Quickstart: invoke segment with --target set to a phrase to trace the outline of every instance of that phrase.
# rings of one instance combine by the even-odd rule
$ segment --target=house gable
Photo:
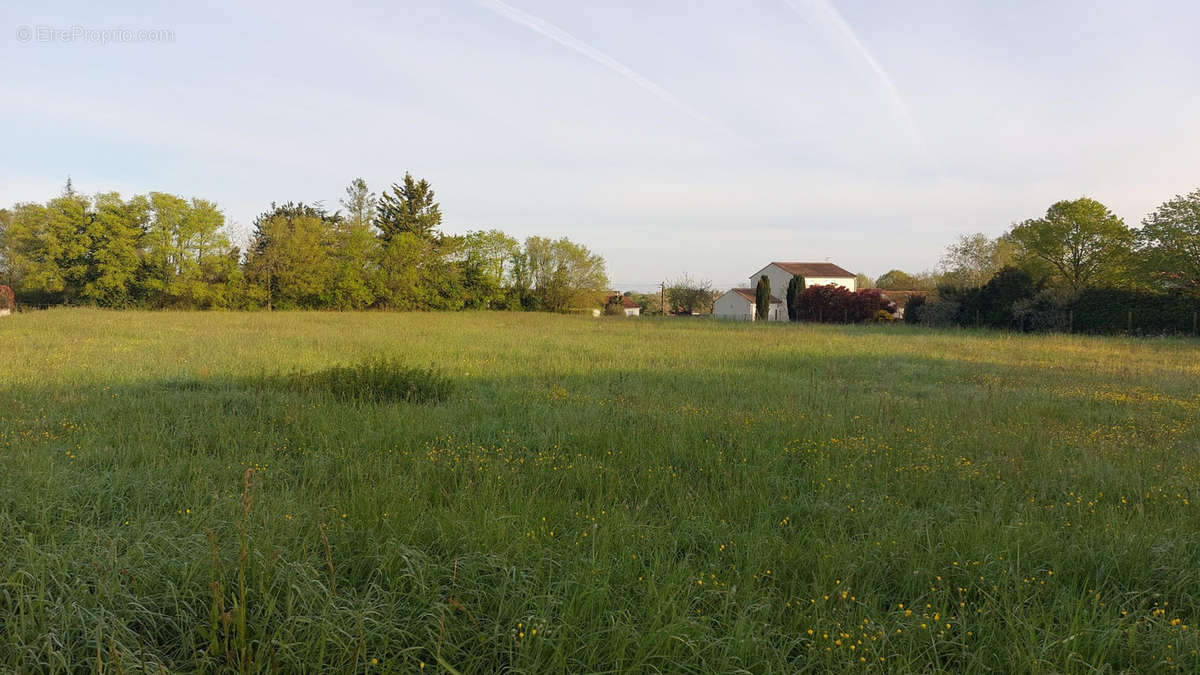
[[[765,275],[770,279],[772,292],[784,293],[792,278],[798,274],[804,278],[806,287],[831,284],[841,286],[851,291],[856,291],[856,276],[834,263],[796,262],[771,262],[751,277],[751,283],[756,284],[759,278]]]

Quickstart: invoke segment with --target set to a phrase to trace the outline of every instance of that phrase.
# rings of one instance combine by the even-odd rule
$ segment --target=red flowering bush
[[[4,285],[0,285],[0,310],[15,310],[15,296],[13,290],[9,287]]]
[[[840,286],[831,284],[820,286],[810,286],[798,294],[795,299],[795,315],[797,320],[827,323],[857,323],[875,321],[880,310],[893,315],[897,309],[896,303],[885,298],[879,289],[866,289],[854,292]]]

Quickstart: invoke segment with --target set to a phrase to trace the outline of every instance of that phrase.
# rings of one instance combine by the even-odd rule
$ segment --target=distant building
[[[852,291],[856,290],[856,275],[835,264],[826,262],[776,262],[770,263],[749,278],[751,288],[734,288],[719,297],[713,307],[713,315],[717,318],[727,319],[754,320],[756,316],[755,288],[764,274],[770,280],[771,302],[768,321],[788,321],[788,313],[785,304],[779,297],[785,297],[789,283],[796,274],[804,278],[804,286],[837,285]]]
[[[618,298],[625,316],[640,316],[641,305],[626,296],[617,294],[610,296],[606,299],[606,306]]]
[[[734,288],[719,297],[713,304],[713,315],[717,318],[753,321],[757,319],[757,309],[756,290],[752,288]],[[788,317],[784,303],[772,293],[769,302],[768,321],[786,321]]]

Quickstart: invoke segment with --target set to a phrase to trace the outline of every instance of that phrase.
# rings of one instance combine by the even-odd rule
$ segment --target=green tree
[[[339,309],[361,309],[376,303],[380,254],[380,244],[372,229],[377,213],[377,199],[362,178],[356,178],[346,190],[346,197],[340,202],[345,211],[345,217],[335,219],[335,244],[333,281],[330,296],[331,305]]]
[[[472,231],[461,237],[456,237],[457,261],[461,274],[465,307],[476,309],[498,308],[507,307],[506,282],[515,256],[520,250],[518,241],[498,230]]]
[[[29,203],[18,204],[14,207],[5,237],[5,254],[10,276],[18,280],[22,291],[36,293],[47,301],[72,303],[79,300],[87,280],[91,247],[88,232],[93,215],[89,200],[71,190],[65,192],[44,205]]]
[[[189,200],[165,193],[151,192],[148,197],[151,215],[145,238],[146,244],[144,256],[148,270],[145,286],[152,300],[161,305],[203,307],[215,306],[226,299],[230,272],[228,262],[232,248],[224,231],[225,217],[214,202],[196,198]]]
[[[316,308],[328,305],[335,276],[335,255],[338,238],[337,215],[328,215],[322,207],[290,203],[275,207],[256,218],[255,231],[245,265],[248,278],[259,289],[268,308]]]
[[[422,239],[436,239],[442,218],[439,205],[436,201],[433,189],[425,179],[416,180],[407,172],[402,184],[393,184],[390,190],[384,192],[378,204],[376,223],[384,240],[388,241],[400,233],[410,233]]]
[[[89,268],[81,295],[87,301],[103,306],[124,306],[134,301],[140,274],[143,270],[142,257],[142,242],[149,220],[149,201],[144,196],[135,196],[126,203],[117,192],[99,194],[95,200],[94,213],[87,226],[87,237],[90,247]]]
[[[48,218],[46,205],[31,203],[18,203],[13,207],[4,240],[5,256],[9,278],[14,289],[21,291],[35,291],[45,293],[59,293],[65,284],[54,259],[55,246],[48,244]]]
[[[1178,196],[1162,204],[1143,220],[1142,227],[1134,236],[1139,265],[1146,276],[1157,286],[1168,289],[1180,289],[1200,294],[1200,188],[1184,196]]]
[[[341,219],[343,227],[356,227],[369,229],[373,225],[378,213],[378,197],[370,191],[364,179],[360,177],[353,180],[345,190],[346,196],[339,202],[347,214]]]
[[[145,238],[146,246],[145,260],[149,273],[146,285],[152,295],[160,299],[170,296],[175,282],[186,263],[183,248],[184,220],[187,214],[188,208],[186,200],[181,197],[164,193],[151,192],[149,198],[152,215]]]
[[[603,258],[584,247],[565,238],[554,240],[537,236],[526,239],[520,262],[514,263],[514,283],[520,288],[522,283],[531,300],[522,304],[547,311],[560,312],[574,307],[593,306],[600,303],[604,290],[608,285]]]
[[[862,290],[872,288],[875,286],[875,282],[868,275],[861,273],[855,275],[855,286],[856,290]]]
[[[939,267],[942,275],[942,282],[962,287],[980,287],[986,283],[1001,269],[1013,262],[1014,246],[1005,236],[993,239],[982,233],[961,236],[948,246],[940,261]]]
[[[398,232],[382,246],[380,265],[380,300],[386,307],[401,310],[455,310],[463,308],[463,295],[459,269],[450,259],[457,244],[453,237],[436,243],[410,232]]]
[[[770,278],[766,275],[762,275],[756,286],[756,307],[758,320],[767,320],[769,315],[770,301]]]
[[[0,208],[0,284],[12,286],[15,283],[10,258],[7,247],[7,234],[11,226],[13,219],[13,213],[8,209]]]
[[[788,317],[790,321],[797,321],[798,317],[796,313],[795,302],[796,298],[805,288],[806,282],[803,276],[799,275],[794,275],[789,281],[786,293],[786,301]]]
[[[87,280],[92,243],[89,236],[89,225],[94,215],[88,199],[74,192],[68,184],[68,191],[61,196],[50,201],[47,206],[47,249],[55,253],[53,260],[58,270],[64,301],[71,303],[79,300]]]
[[[1073,201],[1060,201],[1049,207],[1044,217],[1028,220],[1012,228],[1008,235],[1017,247],[1017,259],[1026,271],[1047,276],[1074,292],[1095,284],[1115,284],[1125,279],[1133,235],[1124,222],[1098,201],[1083,197]]]
[[[884,290],[911,290],[917,288],[919,282],[916,277],[898,269],[894,269],[887,272],[878,278],[875,283],[875,287]]]
[[[682,308],[686,313],[710,313],[713,301],[713,290],[712,283],[706,279],[696,279],[685,273],[669,282],[666,291],[667,300],[671,308],[676,309]]]

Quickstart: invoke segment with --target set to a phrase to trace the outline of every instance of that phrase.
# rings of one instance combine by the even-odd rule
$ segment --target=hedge
[[[1200,297],[1178,294],[1158,294],[1135,291],[1096,288],[1083,290],[1074,301],[1067,304],[1069,330],[1073,332],[1104,334],[1125,333],[1139,335],[1166,335],[1197,334],[1200,328]]]

